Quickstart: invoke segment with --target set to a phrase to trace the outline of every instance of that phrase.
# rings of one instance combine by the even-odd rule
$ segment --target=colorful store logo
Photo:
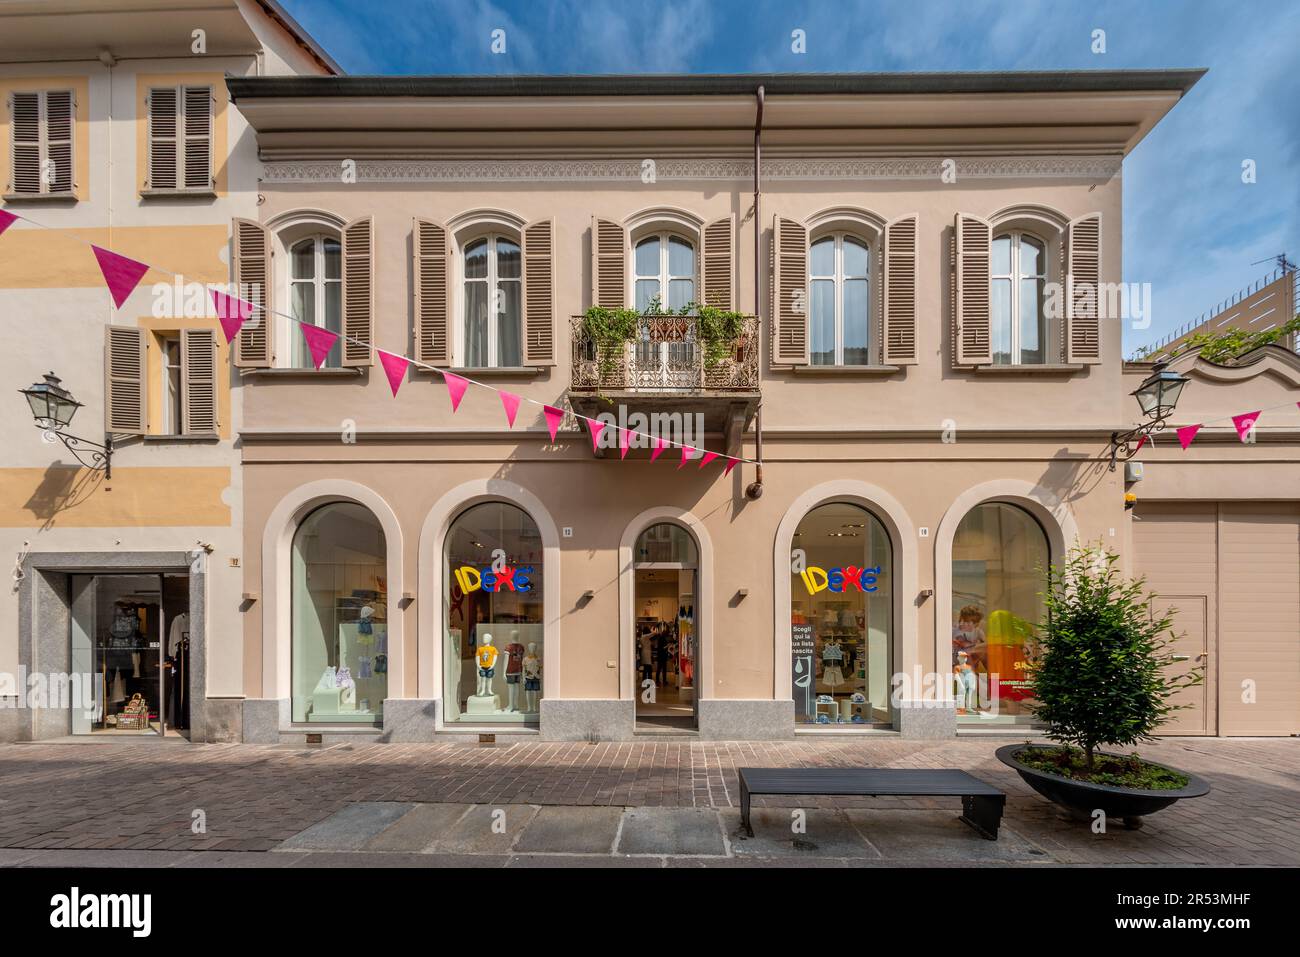
[[[504,564],[494,571],[492,566],[484,566],[481,571],[471,566],[462,566],[454,571],[454,575],[463,593],[467,594],[480,589],[489,592],[499,592],[506,589],[519,592],[527,592],[532,588],[528,576],[534,572],[532,566],[512,567]]]
[[[828,589],[835,593],[843,593],[848,585],[860,592],[877,592],[877,578],[882,572],[881,566],[859,568],[854,566],[832,568],[828,571],[816,566],[810,566],[800,573],[809,594],[814,595],[821,591]]]

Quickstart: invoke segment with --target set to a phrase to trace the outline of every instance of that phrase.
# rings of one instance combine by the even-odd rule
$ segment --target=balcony
[[[756,411],[760,395],[759,358],[759,318],[752,316],[742,317],[738,336],[708,344],[701,335],[696,316],[648,314],[637,317],[635,335],[629,340],[599,340],[588,334],[585,316],[571,317],[571,366],[570,401],[575,411],[585,415],[616,411],[619,405],[631,412],[655,413],[674,412],[703,414],[706,431],[723,433],[729,449],[736,443]]]

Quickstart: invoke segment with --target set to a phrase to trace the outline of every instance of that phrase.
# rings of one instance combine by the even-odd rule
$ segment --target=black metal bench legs
[[[963,796],[963,813],[960,819],[988,840],[997,840],[1000,823],[1006,800],[1004,795],[996,796]]]
[[[743,776],[741,776],[739,781],[741,822],[749,838],[754,838],[754,833],[750,819],[751,805],[751,796]]]

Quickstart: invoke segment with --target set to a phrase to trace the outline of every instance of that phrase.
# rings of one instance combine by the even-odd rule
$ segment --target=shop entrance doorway
[[[90,683],[89,708],[73,706],[71,733],[160,736],[172,734],[188,735],[190,720],[190,665],[189,579],[186,574],[96,574],[71,576],[71,672],[79,681]]]
[[[634,642],[636,721],[638,731],[697,729],[697,668],[699,644],[696,623],[696,598],[698,594],[698,551],[690,534],[680,526],[664,523],[649,527],[639,538],[634,549]]]

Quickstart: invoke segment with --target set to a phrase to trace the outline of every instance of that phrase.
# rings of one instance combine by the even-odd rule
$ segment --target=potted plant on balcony
[[[1184,675],[1169,674],[1172,617],[1155,617],[1143,579],[1126,580],[1117,567],[1118,556],[1097,547],[1073,548],[1062,565],[1050,568],[1038,657],[1029,677],[1035,701],[1031,707],[1036,718],[1045,724],[1044,735],[1058,746],[1010,745],[998,749],[997,758],[1014,769],[1038,793],[1075,813],[1090,817],[1098,808],[1108,816],[1123,818],[1127,828],[1141,827],[1141,818],[1185,798],[1202,796],[1211,790],[1207,782],[1187,772],[1146,761],[1134,753],[1126,756],[1101,750],[1104,746],[1127,747],[1153,739],[1153,732],[1183,706],[1170,702],[1179,691],[1202,683],[1204,675],[1196,668]]]

